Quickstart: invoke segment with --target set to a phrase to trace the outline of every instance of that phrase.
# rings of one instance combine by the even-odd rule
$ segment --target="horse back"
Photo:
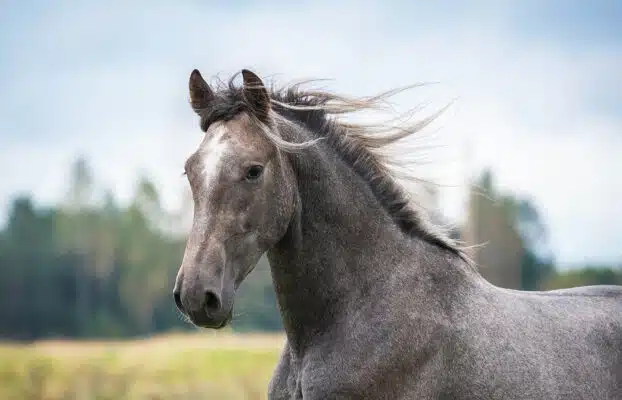
[[[604,399],[622,399],[622,287],[601,285],[537,292],[516,291],[498,288],[475,293],[464,301],[465,307],[456,316],[455,339],[449,356],[453,383],[450,388],[457,393],[469,393],[476,398]]]

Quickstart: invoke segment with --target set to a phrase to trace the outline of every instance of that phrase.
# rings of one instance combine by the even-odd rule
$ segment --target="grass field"
[[[85,399],[127,400],[144,399],[265,399],[267,385],[276,364],[284,339],[281,335],[238,335],[209,332],[202,332],[195,334],[168,335],[141,340],[113,342],[95,342],[49,341],[30,344],[0,344],[0,399],[30,400]]]

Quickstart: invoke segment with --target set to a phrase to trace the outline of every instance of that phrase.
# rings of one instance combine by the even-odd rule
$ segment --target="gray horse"
[[[304,91],[297,85],[280,90],[266,88],[258,75],[242,69],[243,85],[236,86],[233,79],[213,89],[195,69],[190,76],[190,100],[205,136],[198,149],[187,159],[185,170],[194,198],[194,220],[174,289],[175,303],[196,326],[220,329],[231,320],[235,291],[265,252],[268,256],[287,342],[268,389],[270,399],[622,399],[622,286],[594,286],[544,292],[524,292],[494,287],[478,273],[461,248],[429,223],[394,179],[383,151],[387,146],[418,131],[425,122],[396,128],[340,122],[333,116],[375,107],[387,96],[353,99],[321,91]]]

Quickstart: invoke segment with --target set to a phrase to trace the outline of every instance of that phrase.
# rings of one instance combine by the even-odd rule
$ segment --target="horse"
[[[192,193],[194,208],[193,220],[173,290],[175,305],[197,327],[220,329],[231,321],[236,290],[264,253],[268,259],[286,340],[267,390],[269,399],[622,399],[622,286],[605,285],[532,292],[506,289],[491,284],[480,275],[465,246],[430,221],[399,182],[384,149],[421,130],[428,120],[391,125],[344,122],[339,116],[380,106],[394,91],[372,97],[355,98],[321,90],[303,89],[301,83],[279,88],[266,86],[256,73],[246,69],[229,79],[209,85],[196,68],[189,76],[189,100],[204,136],[198,148],[186,160],[184,170]]]

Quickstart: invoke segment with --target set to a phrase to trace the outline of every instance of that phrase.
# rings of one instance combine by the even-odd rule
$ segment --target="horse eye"
[[[259,165],[255,165],[250,167],[247,171],[246,175],[246,179],[251,181],[256,180],[260,177],[263,170],[263,167]]]

